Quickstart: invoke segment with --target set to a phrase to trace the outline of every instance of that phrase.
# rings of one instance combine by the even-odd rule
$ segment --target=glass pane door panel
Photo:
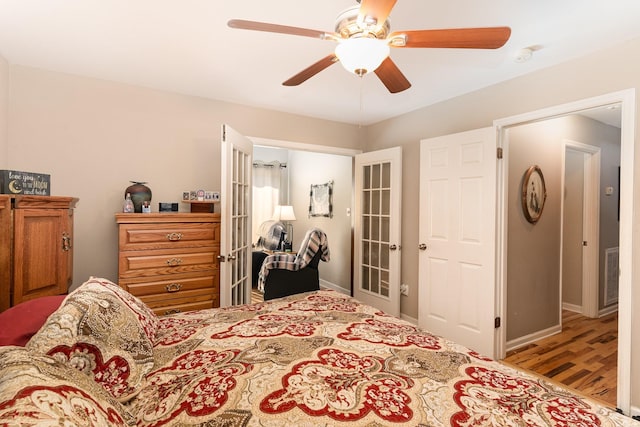
[[[371,176],[370,178],[371,172],[371,167],[369,166],[364,166],[363,171],[363,190],[367,190],[371,188]]]
[[[367,190],[363,192],[363,194],[362,211],[363,215],[367,215],[371,213],[371,192]]]
[[[380,220],[380,241],[387,243],[390,242],[390,221],[389,217],[381,217]]]
[[[378,267],[379,265],[379,261],[380,255],[379,257],[380,245],[377,243],[371,243],[371,261],[370,265],[373,267]]]
[[[387,244],[382,244],[381,246],[380,259],[380,267],[384,269],[388,269],[389,267],[389,245]]]
[[[381,167],[379,164],[375,164],[372,168],[371,175],[372,175],[371,180],[371,188],[375,189],[380,188],[381,180],[380,173]]]
[[[370,219],[367,215],[362,218],[362,230],[363,238],[368,240],[368,238],[369,240],[371,235],[370,232]]]
[[[367,291],[371,290],[370,289],[369,268],[367,266],[363,266],[362,271],[362,281],[361,286],[363,290]]]
[[[381,214],[380,213],[380,191],[378,190],[372,190],[371,195],[371,213],[375,215]]]
[[[386,189],[381,191],[381,214],[384,215],[390,215],[391,202],[390,199],[390,190]]]
[[[391,164],[387,162],[382,164],[382,180],[381,187],[386,188],[388,188],[387,189],[391,187]]]
[[[363,241],[362,246],[362,263],[367,266],[370,265],[370,247],[369,242]]]
[[[380,270],[372,268],[371,271],[371,284],[370,286],[371,292],[378,293],[380,293],[379,271]]]
[[[370,218],[371,224],[371,240],[378,241],[380,237],[380,218],[376,216]]]

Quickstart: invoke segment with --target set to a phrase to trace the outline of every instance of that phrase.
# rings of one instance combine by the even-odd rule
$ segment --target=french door
[[[388,149],[355,155],[355,184],[356,194],[355,207],[356,219],[355,223],[354,272],[354,296],[361,301],[394,316],[400,316],[400,265],[401,255],[400,251],[401,225],[402,157],[401,146]]]
[[[252,189],[251,181],[253,145],[250,140],[223,123],[222,128],[221,163],[221,232],[220,271],[220,305],[225,306],[249,303],[251,299],[251,211]]]

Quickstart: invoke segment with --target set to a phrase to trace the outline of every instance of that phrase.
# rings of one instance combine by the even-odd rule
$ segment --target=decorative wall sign
[[[522,184],[522,207],[524,215],[528,222],[535,224],[541,216],[547,196],[544,178],[541,170],[539,166],[535,165],[528,168],[523,177]]]
[[[327,182],[329,183],[315,185],[311,184],[310,193],[309,217],[332,217],[332,205],[333,181]]]

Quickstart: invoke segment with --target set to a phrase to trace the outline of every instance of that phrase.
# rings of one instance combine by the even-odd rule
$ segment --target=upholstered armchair
[[[330,258],[327,235],[317,227],[307,231],[297,254],[280,253],[267,256],[263,262],[260,271],[258,281],[258,289],[264,292],[264,300],[267,300],[310,291],[319,290],[319,278],[318,265],[320,261],[328,262]]]

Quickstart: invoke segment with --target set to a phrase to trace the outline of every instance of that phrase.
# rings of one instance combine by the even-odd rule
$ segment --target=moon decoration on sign
[[[20,181],[16,180],[13,180],[8,183],[8,185],[9,191],[14,194],[20,194],[22,191],[22,187]]]

